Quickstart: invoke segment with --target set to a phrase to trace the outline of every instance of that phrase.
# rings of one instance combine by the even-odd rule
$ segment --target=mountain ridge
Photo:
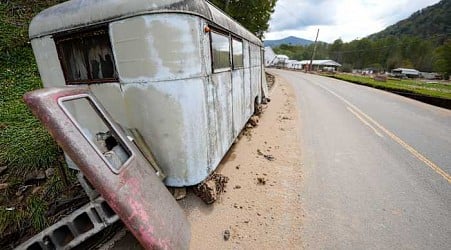
[[[382,31],[369,35],[368,38],[374,40],[393,36],[397,37],[402,36],[416,36],[425,39],[434,38],[438,37],[442,41],[451,36],[451,0],[443,0],[435,4],[422,9],[415,12],[407,18],[387,27]]]
[[[267,47],[267,46],[271,47],[275,47],[279,46],[283,44],[292,45],[299,45],[306,46],[311,44],[314,43],[313,41],[306,39],[293,36],[289,36],[282,39],[274,40],[264,40],[264,46]]]

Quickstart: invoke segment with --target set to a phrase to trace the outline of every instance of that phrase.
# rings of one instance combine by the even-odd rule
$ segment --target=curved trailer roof
[[[183,13],[200,16],[225,29],[251,42],[262,46],[261,40],[213,5],[207,1],[201,0],[101,0],[71,0],[51,7],[43,11],[33,18],[29,28],[29,35],[30,39],[36,38],[61,32],[68,31],[85,27],[89,25],[96,25],[136,16],[154,13]]]

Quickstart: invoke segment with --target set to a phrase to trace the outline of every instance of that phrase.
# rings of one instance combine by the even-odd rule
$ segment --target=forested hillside
[[[385,30],[365,38],[345,43],[340,38],[331,44],[325,44],[321,43],[318,47],[316,59],[332,59],[342,64],[344,70],[371,68],[383,71],[389,71],[394,68],[402,67],[411,68],[427,72],[435,71],[440,73],[447,77],[451,74],[451,0],[443,0],[438,3],[415,13],[409,18],[389,27]],[[312,54],[312,46],[301,47],[297,46],[282,45],[273,50],[277,53],[286,55],[293,59],[299,60],[310,59]]]
[[[450,37],[451,31],[451,0],[443,0],[436,4],[420,10],[414,13],[408,18],[388,27],[382,31],[369,36],[370,39],[378,39],[393,36],[416,36],[423,39],[438,38],[439,41],[443,42],[443,38]]]

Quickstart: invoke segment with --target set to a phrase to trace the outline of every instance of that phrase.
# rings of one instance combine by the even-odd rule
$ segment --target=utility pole
[[[316,40],[315,38],[314,48],[310,62],[309,69],[310,72],[312,69],[312,65],[315,54],[316,54],[317,42],[319,34],[319,28],[317,31]]]

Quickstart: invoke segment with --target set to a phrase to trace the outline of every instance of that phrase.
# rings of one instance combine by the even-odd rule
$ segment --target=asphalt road
[[[300,124],[304,178],[304,186],[301,194],[305,216],[302,238],[306,249],[451,249],[451,111],[436,107],[386,92],[333,79],[291,71],[269,70],[283,78],[293,86],[296,92],[300,113]]]

